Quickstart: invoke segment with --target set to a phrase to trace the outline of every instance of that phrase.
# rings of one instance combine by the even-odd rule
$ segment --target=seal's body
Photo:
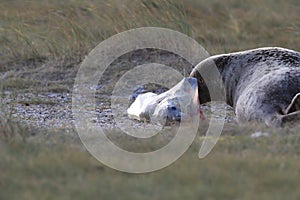
[[[233,106],[238,122],[255,121],[260,121],[265,123],[270,126],[280,126],[287,122],[300,120],[300,53],[298,52],[282,48],[272,47],[268,48],[262,48],[234,53],[218,55],[210,57],[201,62],[192,72],[190,76],[198,79],[199,99],[201,104],[210,101],[210,95],[207,87],[199,72],[201,68],[213,63],[219,70],[225,89],[227,105]]]

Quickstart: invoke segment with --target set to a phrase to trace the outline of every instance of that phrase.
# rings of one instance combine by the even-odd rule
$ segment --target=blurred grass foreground
[[[15,122],[8,115],[0,119],[0,199],[126,199],[179,199],[300,199],[300,137],[298,128],[273,129],[255,125],[241,126],[226,124],[222,136],[211,154],[201,161],[197,156],[205,130],[199,129],[199,134],[190,148],[180,159],[170,166],[157,172],[147,174],[135,175],[118,172],[103,165],[88,154],[82,145],[75,131],[71,129],[40,129]],[[78,68],[85,55],[100,42],[113,35],[132,28],[150,26],[170,28],[186,34],[197,40],[209,53],[214,54],[230,52],[265,46],[280,46],[300,51],[300,0],[226,0],[222,1],[214,0],[112,0],[108,1],[84,0],[0,0],[0,83],[2,90],[13,90],[17,93],[28,88],[33,92],[40,86],[41,91],[70,92]],[[266,132],[270,135],[254,138],[249,136],[258,130]],[[110,129],[108,134],[114,136],[120,134],[120,130]],[[145,146],[137,145],[137,151],[144,151]],[[130,147],[134,141],[124,145]]]

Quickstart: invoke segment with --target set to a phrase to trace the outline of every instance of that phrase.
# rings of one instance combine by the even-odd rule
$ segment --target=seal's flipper
[[[284,113],[289,114],[295,112],[300,111],[300,93],[296,94],[292,101],[291,102],[291,103],[286,110],[286,112]]]
[[[282,116],[282,125],[290,123],[293,123],[300,122],[300,111],[298,111],[285,115]]]

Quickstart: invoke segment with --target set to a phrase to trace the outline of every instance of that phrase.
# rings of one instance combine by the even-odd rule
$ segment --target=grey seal
[[[200,73],[202,67],[209,70],[210,65],[215,65],[219,70],[222,81],[223,81],[227,104],[233,107],[236,115],[237,121],[241,123],[245,122],[254,121],[262,122],[270,126],[282,126],[288,123],[295,123],[300,121],[300,52],[278,47],[267,47],[226,54],[212,56],[202,61],[193,70],[189,76],[198,79],[198,90],[200,105],[211,101],[208,88]]]

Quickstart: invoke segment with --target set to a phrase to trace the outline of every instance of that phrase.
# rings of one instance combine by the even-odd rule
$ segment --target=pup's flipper
[[[293,99],[292,99],[291,103],[287,108],[285,112],[286,115],[287,113],[287,115],[295,112],[300,111],[300,93],[298,93],[298,95],[297,93]]]

